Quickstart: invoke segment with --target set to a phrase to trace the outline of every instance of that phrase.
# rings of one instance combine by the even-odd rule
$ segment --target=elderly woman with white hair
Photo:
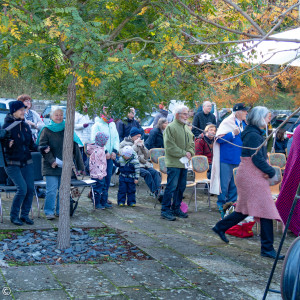
[[[182,212],[180,208],[184,192],[186,187],[187,173],[187,168],[184,160],[190,160],[195,153],[195,146],[192,132],[186,124],[189,115],[187,106],[178,106],[175,111],[175,119],[166,128],[163,135],[165,150],[165,161],[167,169],[167,183],[162,202],[161,217],[170,221],[176,220],[176,217],[183,218],[189,217],[186,213]],[[171,201],[173,196],[173,202]]]
[[[275,169],[267,163],[267,149],[264,145],[254,156],[255,150],[242,148],[241,162],[238,168],[235,179],[237,188],[238,198],[235,211],[220,221],[212,228],[224,242],[229,243],[229,241],[225,235],[226,230],[237,224],[243,220],[249,215],[260,221],[261,225],[261,256],[268,257],[275,259],[276,252],[273,246],[274,239],[273,234],[273,219],[277,220],[281,220],[272,197],[269,185],[269,178],[275,177]],[[267,125],[269,111],[266,107],[258,106],[251,110],[247,117],[247,126],[241,135],[243,147],[256,148],[260,146],[264,141],[263,133]],[[283,259],[282,255],[279,259]]]
[[[196,138],[200,136],[203,132],[206,126],[210,124],[212,124],[216,125],[216,119],[213,113],[211,113],[212,108],[212,104],[210,101],[206,101],[203,103],[202,110],[203,111],[198,112],[194,117],[193,122],[193,126],[195,126],[192,130],[192,131]]]
[[[63,154],[63,145],[65,122],[63,119],[63,110],[57,106],[52,108],[50,115],[51,122],[42,129],[38,138],[37,143],[41,146],[50,146],[50,151],[43,155],[43,174],[46,178],[46,195],[44,207],[44,211],[47,219],[51,220],[59,215],[59,195],[58,193],[60,185],[62,169],[58,164],[58,160],[56,159],[62,160]],[[79,147],[82,144],[76,133],[74,133],[73,160],[77,169],[83,171],[84,167],[82,158]],[[56,211],[54,214],[56,200],[57,198]]]

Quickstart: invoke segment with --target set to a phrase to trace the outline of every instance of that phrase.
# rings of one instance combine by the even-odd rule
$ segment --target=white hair
[[[51,107],[50,118],[51,118],[56,111],[62,111],[63,113],[63,109],[59,106],[53,106]]]
[[[204,107],[208,105],[208,104],[212,105],[212,102],[208,101],[204,101],[202,106]]]
[[[270,111],[269,112],[268,108],[261,106],[257,106],[253,108],[247,116],[247,121],[248,125],[253,125],[259,127],[264,127],[267,125],[265,121],[265,119]]]
[[[182,113],[183,110],[187,110],[188,111],[189,110],[187,106],[183,105],[181,105],[177,106],[174,110],[174,115],[176,115],[180,113]]]

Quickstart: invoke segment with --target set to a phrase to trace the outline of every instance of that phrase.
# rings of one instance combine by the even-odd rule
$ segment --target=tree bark
[[[72,81],[68,84],[67,102],[66,117],[66,121],[64,133],[63,152],[63,165],[61,178],[61,182],[59,192],[59,202],[60,206],[59,211],[58,236],[57,243],[57,249],[65,249],[70,247],[70,186],[72,170],[73,162],[73,147],[74,125],[75,112],[76,96],[76,77],[73,75]]]

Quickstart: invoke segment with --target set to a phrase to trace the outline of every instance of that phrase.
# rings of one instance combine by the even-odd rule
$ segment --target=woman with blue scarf
[[[58,163],[62,161],[63,151],[63,143],[65,123],[63,119],[63,111],[58,107],[53,107],[50,114],[51,121],[49,125],[45,126],[41,131],[37,141],[40,146],[50,146],[50,151],[43,155],[43,174],[46,178],[46,195],[44,207],[44,211],[47,219],[51,220],[55,218],[55,216],[59,216],[59,193],[58,193],[60,185],[62,168]],[[83,145],[78,137],[74,132],[73,159],[77,170],[83,171],[84,167],[79,147],[78,145]],[[55,214],[54,212],[56,199],[57,199]]]

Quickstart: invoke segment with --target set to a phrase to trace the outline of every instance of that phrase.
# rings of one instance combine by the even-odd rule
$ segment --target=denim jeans
[[[223,205],[228,202],[236,202],[237,198],[237,191],[236,186],[234,182],[233,169],[239,166],[235,164],[229,164],[220,162],[220,179],[221,191],[222,191],[218,197],[217,203],[218,207]]]
[[[10,179],[12,180],[17,189],[17,191],[13,199],[11,209],[10,216],[11,218],[28,217],[32,204],[33,197],[34,193],[34,171],[33,164],[29,164],[22,167],[18,166],[14,166],[12,165],[5,167],[5,170]]]
[[[61,180],[61,176],[45,176],[46,178],[46,195],[44,207],[44,211],[45,215],[54,215],[55,203],[56,205],[56,214],[59,214],[59,189]]]
[[[182,203],[183,194],[185,190],[186,186],[187,174],[187,169],[181,168],[169,168],[168,166],[167,171],[167,183],[164,194],[162,202],[162,206],[161,211],[164,212],[170,212],[171,210],[175,211],[180,209],[181,201]],[[173,196],[173,202],[171,206],[171,200]]]
[[[105,187],[101,196],[101,200],[107,202],[108,198],[108,192],[110,185],[113,169],[113,161],[112,159],[108,159],[107,162],[107,174],[105,178]]]
[[[105,199],[101,198],[101,194],[102,195],[104,190],[106,187],[106,185],[105,178],[104,178],[101,180],[97,178],[91,178],[91,179],[96,181],[96,183],[93,188],[93,189],[95,193],[95,205],[97,208],[97,205],[101,204],[102,206],[106,204],[107,204],[107,200],[106,202]]]
[[[140,171],[140,176],[143,177],[147,185],[152,193],[153,193],[159,190],[160,188],[161,182],[161,178],[160,173],[153,168],[142,168],[141,166]]]

